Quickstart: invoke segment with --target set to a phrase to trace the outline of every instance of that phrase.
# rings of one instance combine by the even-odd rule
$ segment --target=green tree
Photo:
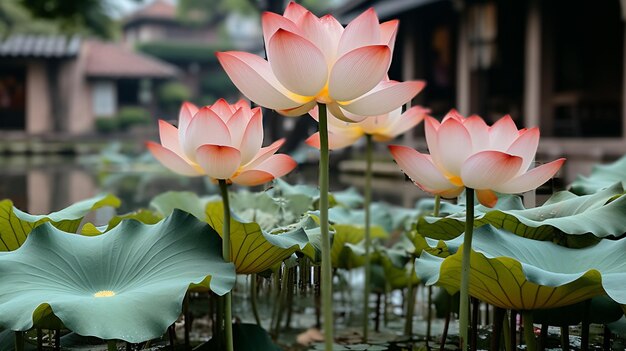
[[[116,6],[114,2],[110,0],[18,0],[21,5],[28,10],[34,18],[54,22],[62,33],[82,33],[94,35],[104,38],[111,38],[115,32],[116,24],[112,17],[116,10]],[[12,2],[15,0],[7,0]]]

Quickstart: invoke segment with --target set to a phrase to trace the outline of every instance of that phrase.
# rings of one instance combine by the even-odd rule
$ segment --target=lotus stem
[[[117,351],[117,342],[114,340],[108,340],[107,343],[107,350],[110,351]]]
[[[15,334],[15,350],[18,351],[23,351],[24,349],[24,332],[20,331],[17,331],[13,334]]]
[[[184,339],[185,349],[191,349],[190,342],[190,332],[192,325],[191,316],[191,312],[189,308],[190,293],[188,292],[185,297],[183,301],[183,305],[184,327]]]
[[[434,217],[438,217],[440,212],[441,195],[436,195],[435,197],[435,201],[434,205],[433,214]]]
[[[510,328],[509,315],[507,311],[505,309],[505,311],[502,323],[502,331],[505,348],[506,351],[513,351],[512,347],[511,336]]]
[[[228,186],[225,179],[220,179],[219,182],[220,191],[222,196],[224,215],[223,225],[222,248],[223,259],[227,262],[231,262],[230,226],[230,211],[228,191]],[[226,351],[234,351],[233,341],[232,318],[232,293],[228,292],[224,297],[224,327],[226,347]]]
[[[409,282],[407,294],[408,301],[407,302],[407,308],[405,324],[405,329],[404,331],[405,335],[411,337],[413,333],[413,318],[415,307],[415,288],[413,284],[412,285],[413,276],[415,276],[415,258],[412,254],[411,259],[411,269],[409,275]]]
[[[433,290],[432,286],[428,286],[427,291],[427,320],[426,341],[426,345],[428,346],[429,341],[431,337],[432,325],[432,296]]]
[[[364,291],[363,318],[363,342],[367,343],[368,339],[369,321],[369,299],[371,292],[371,288],[370,284],[371,276],[371,218],[370,207],[372,194],[371,193],[372,171],[373,145],[372,135],[368,134],[366,136],[366,165],[365,176],[364,199],[365,221],[365,268]]]
[[[523,310],[522,314],[524,329],[524,335],[526,346],[527,351],[537,351],[536,342],[534,333],[533,318],[532,311],[528,310]]]
[[[253,314],[257,325],[261,327],[262,327],[259,314],[258,312],[257,297],[258,292],[257,289],[257,275],[255,274],[251,274],[250,277],[251,280],[250,285],[251,305]]]
[[[470,267],[471,246],[474,222],[474,189],[470,188],[466,188],[466,219],[464,239],[463,243],[460,297],[459,323],[460,327],[459,331],[460,341],[460,346],[463,351],[468,351],[468,336],[469,314],[469,289]]]
[[[329,205],[328,199],[329,193],[329,156],[327,112],[325,104],[318,104],[319,111],[318,115],[319,123],[320,147],[319,178],[320,197],[319,202],[322,256],[321,258],[322,264],[321,281],[323,328],[325,343],[325,351],[332,351],[333,347],[333,324],[332,301],[332,276],[331,257],[330,253],[331,249],[329,229],[328,211]]]

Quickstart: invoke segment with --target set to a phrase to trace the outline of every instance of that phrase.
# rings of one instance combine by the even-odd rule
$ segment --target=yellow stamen
[[[95,293],[93,296],[97,298],[112,297],[116,295],[115,292],[114,292],[110,290],[103,290]]]
[[[453,185],[458,186],[462,186],[464,185],[462,180],[461,177],[457,176],[452,176],[448,177],[448,179]]]

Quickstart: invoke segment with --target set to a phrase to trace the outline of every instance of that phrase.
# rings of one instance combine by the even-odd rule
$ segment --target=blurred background
[[[123,197],[126,210],[137,209],[158,193],[172,188],[204,192],[212,186],[201,179],[184,179],[165,171],[145,152],[143,141],[158,138],[157,119],[176,121],[181,101],[210,104],[222,96],[232,103],[241,97],[215,59],[215,51],[240,50],[264,55],[259,15],[265,10],[282,13],[287,1],[277,0],[1,0],[0,5],[0,198],[10,198],[18,208],[34,213],[46,213],[105,190]],[[479,114],[490,122],[509,113],[520,127],[540,126],[542,137],[537,163],[564,155],[568,160],[558,179],[549,183],[543,191],[550,192],[572,181],[578,173],[587,174],[595,163],[616,159],[626,152],[624,41],[626,1],[540,0],[300,0],[301,4],[319,15],[331,13],[345,24],[370,7],[374,7],[382,21],[397,18],[401,21],[389,77],[399,80],[424,79],[429,85],[412,103],[431,108],[433,116],[440,118],[452,107],[464,114]],[[316,152],[301,143],[317,127],[310,118],[285,118],[265,110],[266,143],[281,137],[289,138],[284,149],[304,165],[290,180],[308,183],[316,180]],[[374,195],[410,207],[422,193],[403,179],[383,145],[379,145]],[[358,145],[352,150],[334,153],[333,189],[361,185],[364,166]],[[398,141],[426,150],[421,125]]]

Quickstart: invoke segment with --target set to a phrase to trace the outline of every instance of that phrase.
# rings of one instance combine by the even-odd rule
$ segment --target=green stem
[[[14,331],[15,339],[15,343],[14,348],[15,346],[15,351],[23,351],[24,349],[24,332],[20,331],[16,331],[15,333]]]
[[[320,223],[322,246],[321,280],[323,327],[325,342],[325,351],[332,351],[333,347],[333,324],[332,301],[332,276],[331,257],[330,253],[331,249],[329,230],[328,210],[329,206],[328,198],[329,194],[329,155],[327,117],[326,104],[318,104],[319,111],[318,115],[319,123],[320,147],[319,176],[320,199],[319,200]]]
[[[441,196],[436,194],[435,199],[433,214],[434,217],[438,217],[440,212],[440,208]]]
[[[107,350],[110,351],[117,351],[117,342],[114,340],[108,340],[107,343]]]
[[[471,246],[474,222],[474,189],[470,188],[466,188],[466,219],[464,239],[463,243],[462,264],[460,294],[459,326],[460,346],[463,351],[468,351],[468,336],[469,314],[469,289],[470,267]]]
[[[225,179],[220,179],[219,182],[220,191],[222,196],[224,215],[223,225],[222,248],[223,259],[227,262],[231,262],[230,226],[230,211],[228,191],[228,186]],[[226,351],[234,351],[233,341],[232,318],[232,295],[229,291],[224,297],[224,327],[226,347]]]
[[[251,281],[250,283],[251,305],[254,317],[257,324],[257,325],[262,327],[259,314],[258,312],[257,299],[257,275],[255,274],[251,274],[250,277]]]
[[[364,291],[363,322],[363,342],[367,343],[368,339],[369,319],[369,299],[371,292],[370,279],[371,281],[371,218],[370,207],[372,194],[371,193],[372,171],[373,143],[372,136],[368,134],[366,137],[366,165],[365,176],[364,199],[365,221],[365,268]]]
[[[535,351],[537,350],[536,346],[536,342],[534,333],[533,318],[532,311],[524,310],[522,314],[524,329],[524,337],[527,348],[525,348],[529,351]]]
[[[413,318],[415,307],[415,288],[413,283],[413,278],[416,274],[415,269],[415,257],[411,254],[411,268],[408,281],[409,282],[407,295],[408,299],[407,304],[407,308],[405,324],[405,331],[404,329],[405,336],[411,337],[413,333]]]

